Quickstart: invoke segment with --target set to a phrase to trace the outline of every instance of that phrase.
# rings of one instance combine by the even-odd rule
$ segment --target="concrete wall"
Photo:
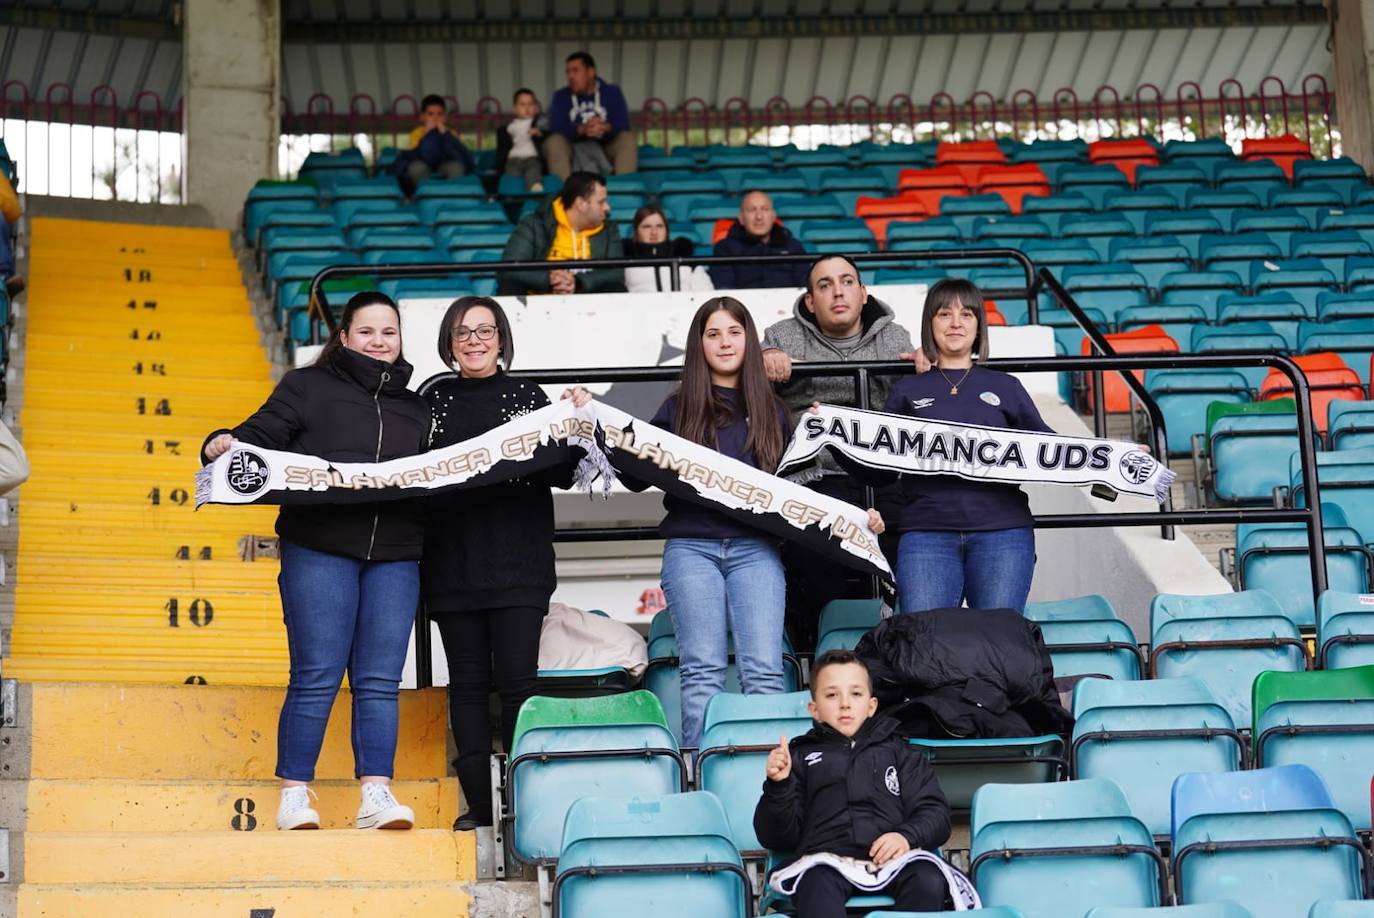
[[[275,175],[279,125],[280,71],[280,10],[278,0],[186,0],[184,16],[183,69],[184,75],[184,201],[205,206],[218,226],[229,229],[237,224],[245,196],[257,180]]]
[[[1374,95],[1374,21],[1374,0],[1330,0],[1331,35],[1337,114],[1344,154],[1354,159],[1368,172],[1374,169],[1374,113],[1371,109]]]

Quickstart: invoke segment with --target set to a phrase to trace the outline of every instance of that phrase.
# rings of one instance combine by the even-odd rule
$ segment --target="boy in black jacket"
[[[820,657],[813,672],[810,712],[818,724],[809,732],[771,751],[762,795],[753,822],[759,840],[770,850],[794,852],[800,856],[824,853],[870,861],[878,868],[919,848],[932,852],[950,835],[949,810],[929,763],[894,731],[897,721],[885,716],[873,717],[877,707],[865,665],[850,651],[830,651]],[[865,892],[834,867],[816,863],[802,873],[793,897],[800,918],[842,918],[847,897]],[[903,911],[938,911],[944,908],[948,883],[939,869],[929,861],[915,860],[902,867],[883,888]]]

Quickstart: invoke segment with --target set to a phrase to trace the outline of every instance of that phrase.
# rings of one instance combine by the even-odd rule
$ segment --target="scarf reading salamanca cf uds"
[[[240,443],[196,473],[196,504],[292,504],[369,502],[410,498],[449,490],[472,488],[536,474],[570,459],[566,446],[586,451],[578,466],[577,486],[590,489],[599,478],[605,494],[620,474],[709,508],[777,537],[797,542],[835,561],[890,581],[892,575],[864,510],[770,474],[651,425],[595,400],[579,408],[566,399],[443,449],[379,463],[342,463]]]
[[[829,449],[843,465],[849,463],[889,473],[954,475],[970,480],[1012,484],[1029,482],[1079,486],[1103,486],[1115,492],[1166,501],[1175,474],[1138,446],[1127,442],[914,419],[910,417],[822,404],[816,413],[804,413],[778,469],[783,475],[811,464],[822,449]]]

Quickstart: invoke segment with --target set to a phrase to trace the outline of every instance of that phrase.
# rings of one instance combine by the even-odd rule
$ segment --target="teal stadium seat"
[[[829,602],[821,609],[818,628],[818,638],[815,653],[817,658],[829,650],[852,650],[860,638],[878,624],[882,618],[882,602],[876,599],[838,599]]]
[[[1112,907],[1098,908],[1088,912],[1086,918],[1254,918],[1253,913],[1230,900],[1211,903],[1205,903],[1157,908],[1122,908]]]
[[[1351,158],[1342,156],[1330,159],[1297,160],[1293,165],[1293,184],[1299,188],[1326,188],[1338,193],[1345,204],[1354,204],[1358,191],[1369,189],[1369,180],[1361,166]]]
[[[1023,250],[1037,266],[1055,269],[1060,269],[1069,265],[1097,264],[1101,261],[1094,248],[1076,240],[1046,239],[1048,240],[1030,240],[1025,243]],[[1057,275],[1062,272],[1055,270]]]
[[[1106,263],[1094,266],[1075,266],[1062,269],[1063,286],[1081,307],[1100,310],[1109,325],[1115,326],[1119,313],[1125,309],[1149,304],[1149,283],[1130,263]]]
[[[1250,691],[1255,675],[1266,670],[1295,671],[1307,668],[1311,660],[1296,624],[1268,591],[1253,589],[1240,592],[1200,596],[1161,593],[1151,602],[1151,671],[1154,678],[1193,676],[1204,682],[1237,725],[1250,723]]]
[[[1267,206],[1271,209],[1296,209],[1306,218],[1312,227],[1319,227],[1319,222],[1322,217],[1334,210],[1340,210],[1346,206],[1339,192],[1329,188],[1308,186],[1300,188],[1286,189],[1273,189],[1268,193]]]
[[[1162,151],[1162,158],[1167,165],[1189,165],[1201,171],[1210,183],[1219,167],[1236,162],[1235,154],[1225,140],[1217,137],[1191,141],[1173,140],[1165,142]]]
[[[422,181],[418,184],[414,197],[417,202],[440,199],[464,199],[480,201],[487,200],[488,195],[480,176],[471,174],[452,178],[433,178]],[[549,176],[544,181],[546,194],[550,194],[558,189],[550,186]],[[516,178],[520,182],[519,189],[523,197],[523,182],[513,176],[504,176],[501,178]],[[510,191],[502,191],[503,196],[510,195]]]
[[[1236,533],[1236,571],[1240,589],[1263,589],[1273,594],[1288,615],[1302,628],[1309,629],[1315,626],[1315,610],[1310,578],[1309,541],[1306,525],[1302,523],[1254,523],[1238,525]],[[1346,515],[1337,504],[1322,502],[1328,583],[1331,589],[1362,594],[1370,589],[1370,555],[1359,532],[1350,527]]]
[[[1217,325],[1222,326],[1259,321],[1267,323],[1274,332],[1282,337],[1284,344],[1282,350],[1291,352],[1297,348],[1299,337],[1299,326],[1309,314],[1307,308],[1285,291],[1272,291],[1253,295],[1232,293],[1223,295],[1217,299]]]
[[[1136,187],[1141,190],[1160,191],[1169,194],[1174,200],[1177,207],[1183,206],[1189,189],[1206,185],[1207,177],[1198,166],[1185,162],[1156,165],[1141,164],[1136,171]]]
[[[1198,188],[1190,189],[1185,197],[1186,207],[1192,210],[1203,210],[1211,213],[1222,227],[1232,226],[1235,212],[1239,210],[1258,210],[1261,206],[1260,198],[1254,193],[1233,186],[1225,189]]]
[[[1314,903],[1306,918],[1374,918],[1374,901],[1368,900],[1357,901],[1353,900],[1344,901],[1321,901]]]
[[[1295,411],[1275,411],[1272,403],[1257,403],[1254,410],[1228,413],[1209,421],[1205,442],[1212,469],[1209,483],[1206,474],[1200,475],[1199,480],[1209,485],[1213,496],[1223,504],[1272,503],[1274,488],[1290,485],[1287,458],[1298,448]],[[1196,340],[1194,350],[1199,350]]]
[[[1317,228],[1323,232],[1343,230],[1352,230],[1367,242],[1374,245],[1374,201],[1359,206],[1344,209],[1334,208],[1318,214]]]
[[[1297,353],[1304,354],[1327,351],[1337,353],[1347,365],[1359,375],[1362,383],[1367,387],[1371,381],[1369,375],[1371,360],[1374,355],[1374,318],[1353,318],[1319,323],[1303,322],[1298,326],[1296,347]]]
[[[1112,239],[1133,236],[1135,231],[1130,221],[1118,215],[1104,213],[1088,215],[1073,215],[1065,217],[1060,223],[1059,232],[1061,238],[1077,239],[1093,247],[1102,261],[1107,259]],[[1093,168],[1104,168],[1116,171],[1114,167],[1092,167]]]
[[[1073,165],[1060,170],[1055,178],[1058,193],[1063,194],[1073,193],[1085,196],[1092,202],[1094,211],[1103,211],[1107,196],[1129,189],[1129,181],[1124,172],[1112,165]]]
[[[1354,257],[1366,257],[1374,255],[1374,247],[1355,230],[1326,228],[1315,233],[1308,232],[1294,234],[1290,241],[1290,254],[1294,259],[1307,258],[1317,259],[1336,278],[1345,276],[1347,259]]]
[[[1369,763],[1374,762],[1374,665],[1347,669],[1294,673],[1267,672],[1257,677],[1253,689],[1253,757],[1256,768],[1289,765],[1305,765],[1318,774],[1330,790],[1335,807],[1340,810],[1357,830],[1368,832],[1371,827],[1371,803],[1366,781],[1374,771]]]
[[[1158,838],[1170,835],[1170,794],[1175,777],[1189,772],[1225,772],[1245,768],[1247,746],[1231,717],[1201,680],[1189,677],[1133,681],[1117,681],[1089,678],[1080,681],[1074,686],[1073,705],[1075,721],[1071,751],[1072,774],[1076,778],[1102,778],[1119,784],[1130,804],[1131,810]]]
[[[1192,448],[1192,437],[1206,433],[1207,408],[1214,402],[1240,404],[1252,401],[1253,395],[1246,377],[1238,372],[1227,370],[1180,370],[1147,370],[1144,383],[1164,415],[1168,441],[1168,451],[1171,456],[1190,455]],[[1172,307],[1178,309],[1200,309],[1196,307]],[[1168,307],[1144,307],[1142,309],[1163,309]]]
[[[1339,506],[1349,521],[1349,525],[1359,532],[1366,543],[1374,543],[1374,493],[1374,449],[1349,448],[1336,451],[1317,452],[1317,469],[1323,505],[1332,504]],[[1299,458],[1296,449],[1290,452],[1289,474],[1292,504],[1299,507],[1307,506],[1305,490],[1301,479]]]
[[[1172,194],[1165,190],[1139,190],[1110,194],[1106,197],[1103,209],[1108,212],[1119,214],[1127,218],[1132,224],[1136,235],[1143,235],[1146,216],[1153,212],[1167,211],[1172,212],[1178,210],[1179,202]]]
[[[565,699],[534,696],[521,707],[506,771],[504,820],[515,856],[526,863],[547,865],[560,859],[565,817],[577,798],[612,794],[635,795],[646,800],[686,790],[687,768],[657,700],[650,692],[639,691],[596,698]],[[728,826],[721,834],[728,839]]]
[[[1110,246],[1110,261],[1129,264],[1144,277],[1152,291],[1158,291],[1162,277],[1174,272],[1186,271],[1191,268],[1191,257],[1186,246],[1171,236],[1163,235],[1154,237],[1113,239]]]
[[[665,918],[698,918],[705,915],[739,918],[752,914],[750,881],[729,836],[729,826],[721,802],[711,793],[695,792],[662,796],[584,796],[568,808],[552,890],[552,915],[573,918],[626,914],[627,903],[633,903],[635,912]]]
[[[715,794],[724,803],[730,826],[730,838],[745,858],[762,858],[767,853],[754,832],[753,814],[759,800],[768,756],[782,737],[793,738],[809,731],[815,723],[808,712],[809,692],[802,691],[777,695],[747,695],[722,692],[711,699],[706,710],[700,751],[696,760],[696,788]]]
[[[1011,217],[1010,205],[1001,196],[994,194],[972,194],[964,197],[944,197],[940,202],[939,216],[950,219],[959,229],[961,236],[973,239],[973,227],[980,218],[991,216]]]
[[[1271,160],[1254,160],[1219,165],[1213,177],[1214,183],[1218,189],[1239,188],[1263,197],[1271,189],[1282,189],[1290,187],[1287,176],[1279,165]]]
[[[1333,669],[1374,665],[1374,594],[1353,594],[1327,590],[1319,597],[1317,607],[1317,662],[1323,669]]]
[[[1328,405],[1328,444],[1332,450],[1353,449],[1361,449],[1374,447],[1374,401],[1361,401],[1333,400]]]
[[[1281,208],[1261,211],[1239,211],[1234,215],[1231,229],[1233,233],[1263,232],[1285,253],[1291,252],[1290,241],[1295,234],[1311,232],[1313,225],[1301,212],[1294,208]]]
[[[1232,271],[1178,271],[1164,275],[1159,282],[1160,302],[1168,304],[1179,303],[1201,306],[1213,319],[1217,314],[1217,301],[1224,295],[1241,291],[1244,285],[1239,275]]]
[[[1315,258],[1302,258],[1252,264],[1250,276],[1251,287],[1256,294],[1268,291],[1284,291],[1304,305],[1310,315],[1315,315],[1318,295],[1326,291],[1336,291],[1338,287],[1336,275]]]
[[[968,813],[979,789],[988,784],[1010,785],[1054,783],[1068,774],[1066,750],[1063,739],[1055,734],[1030,737],[969,739],[945,739],[913,738],[909,741],[932,765],[948,804],[955,813]]]
[[[1227,234],[1202,237],[1199,242],[1199,258],[1204,270],[1213,271],[1231,270],[1243,277],[1249,275],[1251,265],[1259,262],[1280,260],[1284,254],[1276,243],[1263,233]]]
[[[1066,216],[1095,213],[1096,209],[1092,200],[1083,194],[1071,192],[1043,197],[1028,197],[1022,201],[1022,215],[1035,217],[1046,223],[1056,233]]]
[[[1317,320],[1323,322],[1349,318],[1374,318],[1374,290],[1366,289],[1342,293],[1326,291],[1319,294],[1317,300]]]
[[[1215,215],[1207,210],[1183,210],[1172,213],[1147,213],[1145,223],[1145,235],[1151,237],[1167,236],[1183,245],[1192,259],[1199,258],[1200,240],[1204,235],[1225,233],[1224,228]]]
[[[1173,790],[1173,858],[1176,894],[1180,903],[1232,900],[1249,909],[1258,918],[1287,918],[1304,915],[1318,899],[1360,899],[1367,891],[1364,863],[1368,860],[1348,819],[1336,809],[1321,778],[1306,766],[1292,765],[1223,774],[1191,774],[1178,777]]]
[[[1056,677],[1093,674],[1115,679],[1140,679],[1144,671],[1144,656],[1129,625],[1120,619],[1111,604],[1105,597],[1096,594],[1059,600],[1027,602],[1024,617],[1037,623],[1050,653]]]
[[[1117,784],[1099,778],[1038,785],[986,785],[974,798],[971,819],[971,875],[985,905],[1015,907],[1027,918],[1081,918],[1092,908],[1106,906],[1154,907],[1169,902],[1166,867],[1147,827],[1133,815],[1126,797]]]

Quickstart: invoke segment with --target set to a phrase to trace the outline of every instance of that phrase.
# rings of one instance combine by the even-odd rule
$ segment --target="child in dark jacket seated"
[[[774,874],[775,889],[781,881],[785,892],[796,882],[792,896],[799,918],[844,918],[846,898],[881,890],[895,898],[898,911],[942,911],[950,885],[939,865],[921,852],[934,852],[950,835],[950,812],[930,765],[894,729],[898,723],[888,716],[874,716],[877,707],[866,666],[850,651],[829,651],[820,657],[813,672],[809,710],[818,725],[789,744],[784,737],[768,758],[762,798],[755,809],[754,824],[758,839],[770,850],[798,853],[798,861]]]

